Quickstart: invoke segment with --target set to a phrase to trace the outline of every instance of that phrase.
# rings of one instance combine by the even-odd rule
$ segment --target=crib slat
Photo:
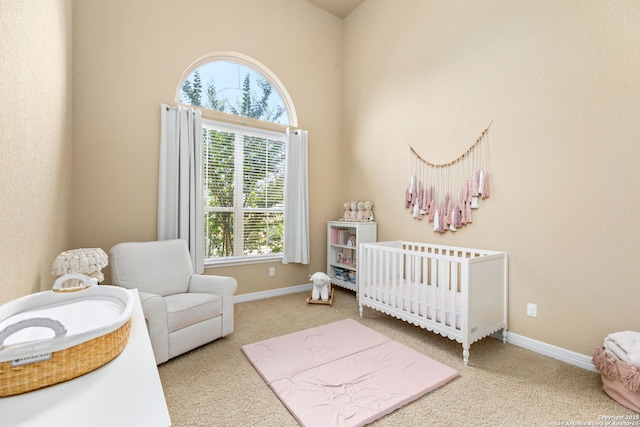
[[[440,275],[438,286],[438,305],[440,308],[439,312],[438,323],[445,325],[446,323],[446,290],[448,286],[449,280],[449,262],[444,259],[440,261],[439,269]]]
[[[457,300],[456,295],[457,294],[458,274],[459,263],[455,262],[450,262],[451,271],[450,276],[450,286],[448,290],[448,296],[450,303],[450,319],[449,326],[455,328],[459,327],[457,320],[457,313],[460,313]]]
[[[386,302],[390,304],[390,290],[392,277],[390,277],[389,270],[389,258],[391,254],[386,251],[382,253],[384,259],[383,263],[384,287],[384,295],[386,295]]]
[[[429,296],[430,302],[430,316],[429,316],[431,320],[435,321],[436,317],[436,302],[437,298],[436,294],[437,284],[438,283],[437,278],[437,260],[434,258],[429,258],[430,267],[431,275],[431,279],[429,291],[430,297]]]
[[[381,260],[382,252],[377,248],[373,253],[373,258],[375,261],[375,265],[373,266],[374,276],[372,285],[373,285],[375,290],[375,294],[373,295],[376,300],[379,300],[380,296],[379,288],[378,284],[383,278],[380,272],[382,267],[382,258]]]

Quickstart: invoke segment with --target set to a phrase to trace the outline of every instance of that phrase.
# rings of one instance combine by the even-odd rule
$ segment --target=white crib
[[[365,243],[359,245],[358,274],[358,300],[361,318],[364,306],[375,309],[462,343],[464,364],[468,363],[470,345],[475,342],[501,329],[504,343],[507,338],[507,253],[501,252],[401,241]]]

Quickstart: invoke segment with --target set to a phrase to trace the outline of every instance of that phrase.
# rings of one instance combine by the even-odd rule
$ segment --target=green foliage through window
[[[205,239],[205,259],[217,259],[233,257],[248,257],[282,253],[283,247],[284,211],[285,141],[283,134],[205,121],[203,128],[204,213]],[[192,72],[182,84],[178,101],[195,106],[274,123],[289,124],[289,119],[282,98],[265,77],[255,70],[233,62],[213,61],[201,66]]]
[[[206,259],[225,257],[277,254],[282,252],[284,220],[285,138],[277,139],[244,134],[239,131],[225,131],[223,124],[216,125],[206,124],[203,129],[204,167],[205,255]]]
[[[282,98],[267,79],[255,70],[236,63],[220,61],[215,61],[203,65],[192,72],[182,85],[178,100],[179,102],[237,115],[275,123],[288,124],[289,120]]]

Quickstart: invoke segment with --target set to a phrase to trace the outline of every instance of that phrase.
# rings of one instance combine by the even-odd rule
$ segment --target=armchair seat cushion
[[[216,294],[196,293],[182,293],[178,294],[170,295],[164,297],[167,308],[168,331],[170,333],[197,323],[220,316],[222,313],[222,298]]]

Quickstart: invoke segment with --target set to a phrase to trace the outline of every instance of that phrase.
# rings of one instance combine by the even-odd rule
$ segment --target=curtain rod
[[[238,124],[244,126],[253,127],[272,131],[283,132],[288,128],[292,132],[297,134],[300,128],[290,125],[284,125],[276,123],[266,122],[250,118],[239,118],[242,116],[236,116],[231,114],[189,105],[179,103],[177,104],[185,107],[198,108],[201,112],[204,119],[221,121],[233,124]],[[167,111],[170,109],[177,109],[177,106],[166,104]]]

